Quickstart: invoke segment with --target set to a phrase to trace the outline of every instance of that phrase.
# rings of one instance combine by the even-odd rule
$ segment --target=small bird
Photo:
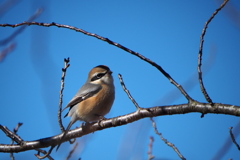
[[[112,71],[106,66],[104,65],[100,65],[95,67],[89,72],[87,81],[86,82],[79,90],[76,94],[68,104],[63,110],[64,110],[69,107],[70,107],[69,111],[68,112],[64,117],[68,116],[72,118],[71,119],[70,122],[61,138],[62,139],[64,138],[66,134],[74,123],[78,120],[88,122],[98,121],[99,120],[104,119],[104,115],[106,115],[110,110],[114,101],[115,95],[115,90],[113,82]],[[60,146],[62,144],[58,144],[57,151]]]

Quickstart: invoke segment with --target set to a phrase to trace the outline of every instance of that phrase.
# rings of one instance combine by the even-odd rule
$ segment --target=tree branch
[[[85,125],[80,128],[74,129],[70,131],[66,134],[65,138],[61,140],[61,142],[67,141],[74,138],[81,137],[90,133],[100,130],[123,125],[134,122],[147,117],[151,117],[168,115],[179,114],[183,114],[195,112],[204,113],[225,114],[229,115],[240,116],[240,106],[227,105],[227,104],[214,103],[213,106],[207,103],[201,103],[195,101],[188,104],[188,103],[184,104],[168,106],[159,106],[148,108],[143,108],[132,113],[126,115],[120,116],[113,118],[100,121],[101,125],[100,126],[98,122]],[[33,149],[49,147],[49,146],[58,145],[63,133],[54,136],[36,140],[34,141],[25,141],[17,145],[6,145],[0,144],[0,152],[7,152],[5,153],[14,152],[20,152]],[[8,136],[5,131],[3,126],[0,126],[0,129]]]
[[[16,131],[12,132],[6,127],[1,125],[0,124],[0,128],[6,135],[7,136],[17,143],[19,144],[15,146],[23,146],[24,146],[26,142],[27,141],[22,140],[19,136],[14,133]],[[39,154],[35,154],[36,157],[39,157],[36,155],[39,155],[41,153],[46,155],[47,153],[46,151],[36,148],[32,148],[34,149],[39,152],[37,153]],[[53,160],[53,158],[49,155],[45,156],[50,160]],[[9,146],[10,145],[3,145],[1,143],[0,147]],[[11,145],[10,146],[14,146],[13,144],[9,144]],[[10,153],[12,153],[11,151]]]
[[[23,23],[15,24],[0,24],[0,27],[18,27],[24,25],[35,25],[39,26],[48,27],[55,26],[59,28],[65,28],[76,31],[76,32],[80,32],[86,35],[91,36],[106,42],[119,48],[137,57],[150,64],[160,71],[170,82],[171,83],[176,86],[189,102],[193,100],[182,87],[182,86],[177,83],[162,67],[151,60],[140,54],[124,46],[109,39],[98,35],[93,33],[91,33],[79,28],[67,25],[58,24],[53,22],[52,23],[48,23],[30,22],[21,22]]]

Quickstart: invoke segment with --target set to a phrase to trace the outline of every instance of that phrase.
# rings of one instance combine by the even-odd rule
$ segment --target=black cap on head
[[[94,68],[98,68],[97,67],[104,69],[108,71],[110,70],[109,67],[108,67],[104,65],[99,65]]]

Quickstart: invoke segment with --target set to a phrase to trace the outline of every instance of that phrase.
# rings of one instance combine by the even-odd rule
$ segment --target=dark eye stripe
[[[107,72],[103,73],[99,73],[92,77],[91,80],[92,81],[94,81],[102,78]]]

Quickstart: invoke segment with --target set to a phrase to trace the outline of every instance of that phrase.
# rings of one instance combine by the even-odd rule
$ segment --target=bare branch
[[[236,146],[238,149],[239,151],[240,149],[240,147],[236,141],[234,136],[232,132],[232,129],[233,127],[228,128],[230,129],[229,132],[230,132],[230,136],[233,142]]]
[[[164,138],[161,133],[158,132],[155,121],[154,122],[153,118],[150,118],[151,122],[152,120],[152,125],[156,134],[160,136],[160,137],[165,143],[166,144],[174,150],[182,160],[186,160],[187,159],[183,157],[183,156],[177,148],[176,146],[175,148],[175,145],[171,143]]]
[[[158,103],[170,104],[177,100],[177,99],[181,98],[181,94],[178,94],[178,90],[175,89],[177,88],[173,88],[172,90],[164,94],[157,102]],[[211,69],[216,60],[216,50],[215,46],[211,46],[210,51],[210,52],[204,63],[205,64],[202,68],[205,74],[206,75]],[[186,79],[183,83],[182,81],[182,86],[184,86],[184,87],[188,92],[192,90],[198,83],[199,82],[195,80],[198,75],[198,73],[194,72],[193,74],[186,78]]]
[[[64,82],[66,74],[67,68],[71,65],[69,64],[70,60],[69,58],[65,59],[64,60],[64,68],[62,68],[62,72],[61,83],[60,96],[59,103],[58,118],[59,125],[62,132],[66,131],[65,130],[64,127],[62,123],[61,115],[62,111],[62,102],[63,94],[64,86]]]
[[[27,143],[23,140],[17,135],[9,130],[7,127],[0,125],[0,128],[6,135],[7,136],[10,138],[18,144],[17,146],[18,146],[22,147]],[[36,148],[32,148],[39,152],[42,152],[40,153],[46,154],[46,151]],[[17,145],[11,144],[9,145],[0,145],[0,147],[4,147],[3,148],[6,146],[15,146]],[[49,160],[53,160],[53,158],[49,155],[47,156],[46,156]],[[10,152],[8,153],[12,153],[14,152]],[[14,131],[16,129],[15,127]],[[19,124],[19,126],[18,129],[20,126]]]
[[[218,12],[225,6],[228,1],[229,0],[224,0],[224,1],[218,9],[216,9],[216,10],[205,24],[204,29],[203,27],[202,33],[200,37],[200,46],[198,56],[198,76],[201,90],[207,101],[208,102],[211,104],[213,104],[213,103],[206,90],[203,83],[202,76],[201,66],[202,64],[202,53],[204,41],[204,37],[208,26],[209,24]]]
[[[43,148],[51,146],[57,145],[62,142],[67,141],[74,138],[81,137],[90,133],[97,132],[95,131],[106,129],[112,127],[120,126],[137,121],[144,118],[149,117],[162,116],[167,115],[180,114],[184,114],[193,112],[221,114],[226,114],[231,115],[240,116],[240,106],[227,105],[227,104],[214,103],[213,106],[207,103],[202,103],[196,102],[177,105],[167,106],[160,106],[149,108],[142,108],[142,109],[126,115],[120,116],[114,118],[102,120],[100,126],[98,122],[92,123],[87,124],[82,127],[75,129],[69,131],[63,139],[61,139],[63,133],[55,136],[40,139],[33,141],[24,141],[23,143],[21,139],[17,145],[12,145],[0,144],[0,152],[6,152],[4,153],[15,152],[20,152],[34,149],[39,148]],[[8,136],[10,135],[4,130],[4,127],[0,125],[0,129]],[[14,142],[16,138],[14,135],[13,140],[14,138]]]
[[[152,154],[152,148],[154,139],[151,135],[149,138],[150,141],[148,147],[148,153],[147,151],[148,156],[148,160],[152,160],[154,157]]]
[[[76,31],[76,32],[80,32],[86,35],[91,36],[106,42],[119,48],[137,57],[150,64],[160,71],[172,84],[176,86],[189,102],[193,100],[182,87],[182,86],[177,83],[162,67],[151,60],[140,54],[124,46],[109,39],[98,35],[93,33],[88,32],[82,29],[77,28],[72,26],[59,24],[52,22],[53,23],[48,23],[30,22],[21,22],[23,23],[15,24],[0,24],[0,27],[16,27],[24,25],[35,25],[39,26],[48,27],[55,26],[59,28],[65,28]]]
[[[120,83],[124,91],[125,91],[129,98],[133,103],[137,109],[138,110],[142,108],[137,104],[137,103],[133,97],[131,95],[129,91],[128,89],[127,91],[127,89],[122,78],[122,75],[120,74],[118,74],[118,77],[120,81]]]

